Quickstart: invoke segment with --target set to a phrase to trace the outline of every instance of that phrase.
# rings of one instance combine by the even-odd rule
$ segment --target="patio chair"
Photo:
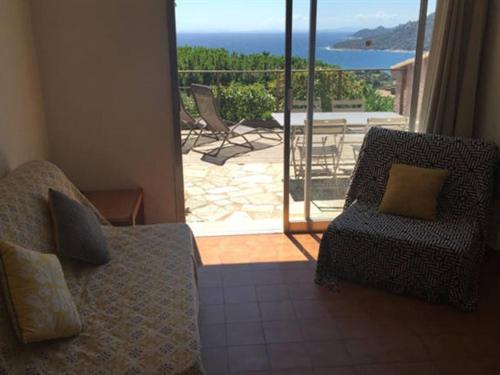
[[[387,128],[395,130],[406,130],[408,126],[408,118],[403,116],[399,117],[395,117],[375,118],[377,117],[367,119],[367,131],[372,127],[380,127]]]
[[[179,94],[180,102],[180,117],[181,127],[188,130],[188,133],[186,137],[182,142],[182,146],[184,146],[192,135],[197,137],[194,142],[192,148],[196,146],[202,134],[206,127],[205,123],[199,119],[195,119],[185,108],[181,97]],[[216,135],[215,136],[209,133],[205,134],[205,136],[212,138],[216,140],[218,139]]]
[[[464,311],[475,310],[478,299],[478,279],[483,258],[495,179],[495,169],[498,159],[498,150],[494,144],[484,141],[406,132],[380,128],[371,128],[365,138],[347,195],[343,213],[331,222],[321,241],[316,273],[317,284],[334,286],[340,278],[385,289],[392,292],[422,298],[433,303],[448,303]],[[390,168],[395,162],[422,167],[447,169],[449,173],[438,200],[439,213],[435,222],[379,213],[378,208],[384,194]]]
[[[225,144],[227,143],[249,149],[254,151],[254,147],[246,136],[252,134],[256,134],[265,139],[277,140],[281,141],[282,139],[278,133],[272,132],[277,138],[264,136],[261,132],[265,129],[249,127],[242,124],[246,121],[243,119],[236,123],[232,123],[223,119],[220,115],[214,94],[208,86],[196,84],[192,84],[191,88],[198,112],[206,125],[206,130],[210,131],[215,136],[223,142],[215,149],[209,152],[205,152],[194,150],[208,156],[217,157]],[[236,143],[232,141],[235,138],[240,138],[244,141],[241,143]]]
[[[332,112],[364,112],[365,110],[365,104],[363,99],[336,100],[332,100]]]
[[[313,140],[311,152],[312,156],[312,167],[321,173],[335,178],[337,173],[342,153],[346,128],[346,119],[330,119],[328,120],[313,120]],[[292,163],[294,167],[294,173],[296,178],[304,177],[306,152],[305,138],[304,135],[297,135],[292,146]],[[298,154],[299,160],[295,157],[296,150]]]
[[[384,118],[368,118],[365,133],[368,133],[368,130],[372,127],[381,127],[396,130],[407,130],[408,126],[408,117],[386,117]],[[353,144],[352,147],[354,158],[354,160],[357,160],[361,148],[361,144]]]
[[[308,103],[307,100],[304,100],[294,99],[292,103],[291,113],[292,112],[307,112],[307,107]],[[315,99],[313,103],[313,107],[315,112],[320,112],[321,110],[321,102],[319,99]]]

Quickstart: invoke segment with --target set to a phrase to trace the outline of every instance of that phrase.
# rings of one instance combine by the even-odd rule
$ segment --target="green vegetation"
[[[222,117],[228,120],[237,121],[243,118],[250,120],[263,119],[270,119],[272,112],[283,110],[284,100],[284,77],[282,71],[284,67],[284,57],[272,55],[268,53],[248,54],[231,53],[224,49],[197,47],[178,47],[178,70],[208,70],[212,71],[237,70],[253,71],[258,70],[277,70],[277,72],[265,73],[232,73],[228,72],[210,73],[179,73],[179,80],[183,102],[189,112],[196,116],[196,110],[193,100],[185,89],[193,83],[211,85],[218,100]],[[371,72],[367,73],[332,71],[323,69],[338,69],[339,67],[318,61],[315,83],[315,96],[320,99],[322,111],[330,111],[332,99],[364,99],[368,110],[373,111],[392,111],[393,99],[389,96],[381,96],[376,90],[390,88],[393,78],[386,72]],[[293,72],[292,79],[293,95],[295,99],[305,100],[307,89],[307,72]],[[307,70],[307,59],[295,57],[292,61],[292,70]]]

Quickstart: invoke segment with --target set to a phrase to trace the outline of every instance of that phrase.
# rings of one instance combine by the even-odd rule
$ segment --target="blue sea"
[[[224,48],[229,51],[247,54],[251,53],[268,52],[275,55],[284,55],[284,33],[272,32],[220,33],[179,32],[177,36],[177,45],[201,46],[215,48]],[[340,32],[318,31],[316,45],[316,59],[348,69],[369,68],[388,69],[393,65],[414,56],[414,52],[366,51],[345,50],[341,51],[331,51],[326,48],[337,42],[348,38],[350,34]],[[294,32],[293,37],[293,56],[308,58],[308,32]]]

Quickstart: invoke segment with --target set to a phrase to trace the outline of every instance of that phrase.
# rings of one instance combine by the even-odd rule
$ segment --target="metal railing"
[[[376,92],[376,100],[387,103],[389,99],[380,99],[384,96],[391,98],[393,103],[392,111],[402,114],[407,106],[405,93],[407,89],[406,68],[396,68],[392,69],[380,68],[362,68],[352,69],[330,68],[317,68],[315,72],[316,78],[319,82],[316,86],[315,95],[321,102],[321,109],[328,112],[332,100],[355,99],[374,99],[372,98],[364,98],[361,87],[348,87],[353,86],[367,84]],[[284,69],[263,69],[247,70],[243,69],[213,70],[191,69],[193,70],[178,70],[180,89],[186,93],[185,98],[189,97],[190,84],[194,83],[207,84],[219,88],[223,88],[235,83],[246,85],[257,83],[267,84],[274,81],[276,85],[264,87],[267,92],[275,97],[276,101],[274,111],[282,111],[284,92]],[[308,69],[292,69],[292,84],[295,99],[301,100],[305,99],[307,77]],[[366,103],[376,110],[378,103]],[[220,104],[224,107],[224,99]]]

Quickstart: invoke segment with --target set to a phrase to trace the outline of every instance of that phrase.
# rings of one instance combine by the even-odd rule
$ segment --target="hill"
[[[401,24],[391,28],[380,26],[374,29],[363,29],[353,34],[346,40],[334,44],[329,48],[336,49],[349,49],[372,50],[404,50],[411,51],[415,50],[418,28],[418,21],[410,21],[404,24]],[[428,50],[430,46],[432,32],[434,24],[434,13],[427,16],[426,30],[424,44],[424,49]]]

